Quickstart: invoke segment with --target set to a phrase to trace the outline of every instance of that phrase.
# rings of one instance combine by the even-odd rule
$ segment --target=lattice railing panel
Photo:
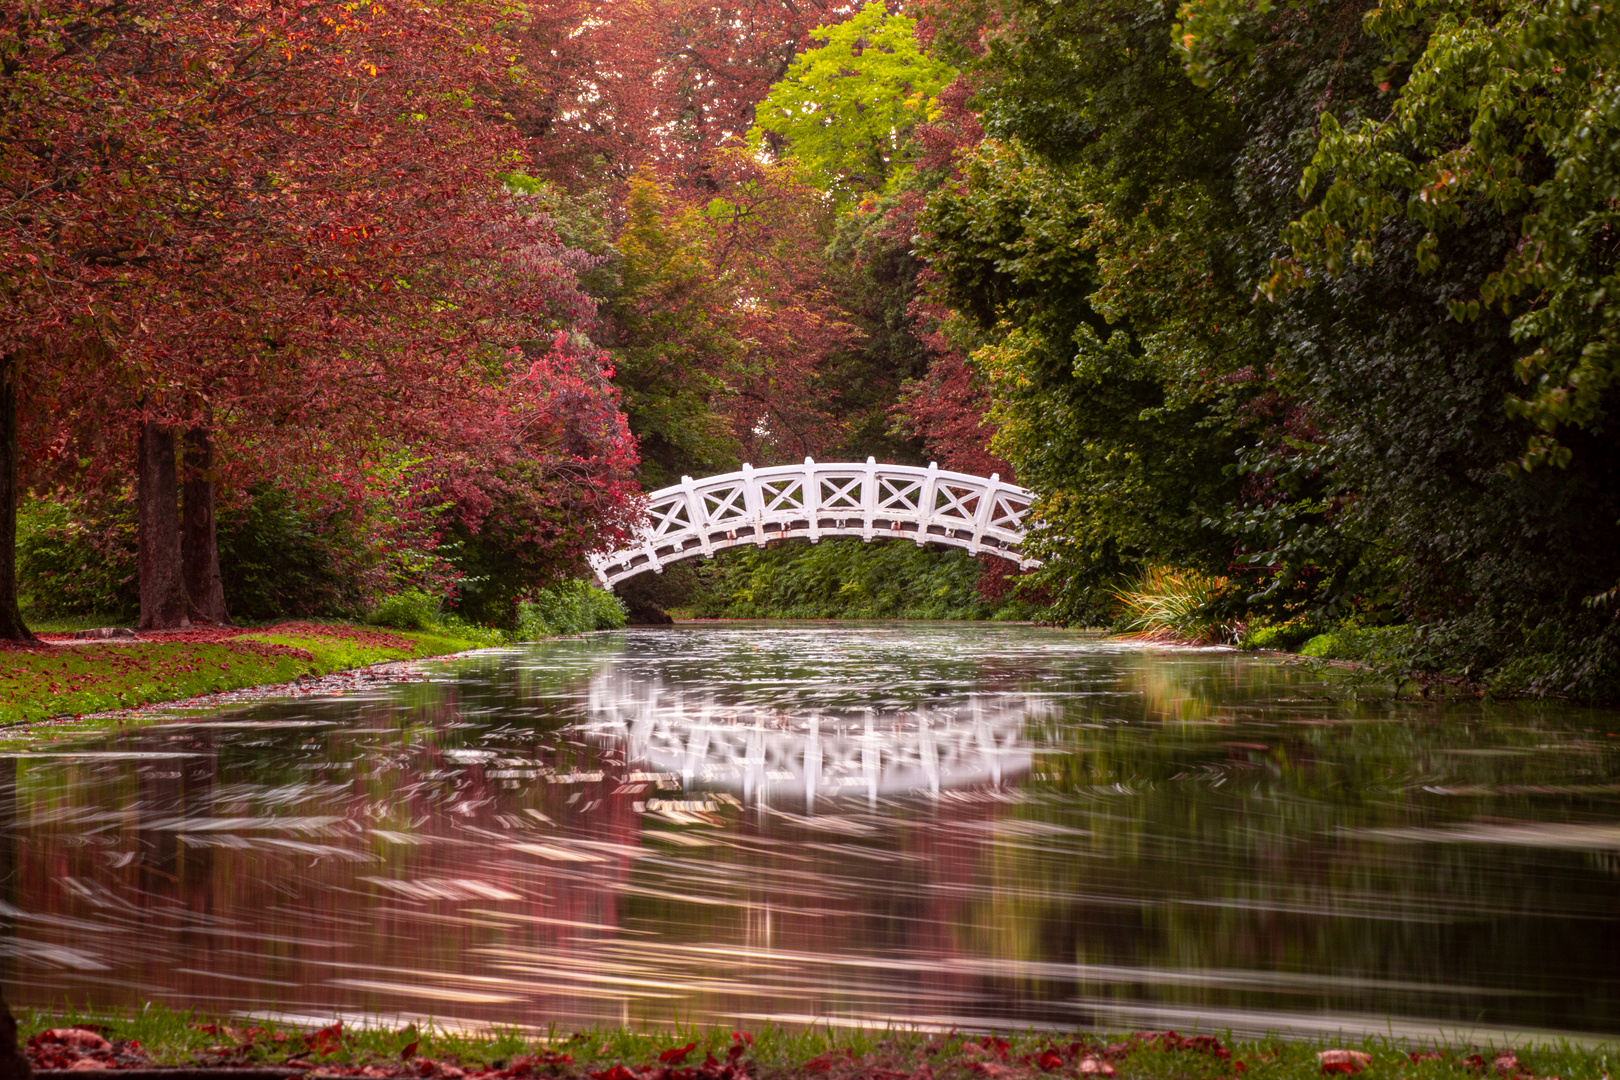
[[[773,540],[800,537],[816,542],[824,536],[859,536],[867,540],[883,537],[952,545],[1034,566],[1021,552],[1033,493],[1000,480],[915,466],[843,463],[818,464],[807,458],[804,464],[757,469],[745,465],[741,471],[697,480],[683,477],[681,484],[654,492],[647,498],[645,518],[630,546],[590,556],[599,579],[609,586],[648,570],[659,572],[665,564],[746,543],[763,545]]]

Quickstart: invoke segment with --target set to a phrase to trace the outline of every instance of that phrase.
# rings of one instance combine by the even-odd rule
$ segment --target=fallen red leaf
[[[399,1052],[401,1060],[408,1061],[415,1056],[419,1046],[419,1040],[414,1040]]]
[[[693,1042],[683,1047],[672,1048],[659,1054],[659,1061],[663,1063],[677,1065],[683,1064],[688,1054],[696,1047],[697,1043]]]
[[[1062,1056],[1050,1048],[1041,1053],[1037,1059],[1037,1063],[1045,1072],[1063,1067],[1063,1061]]]
[[[592,1080],[635,1080],[635,1074],[620,1063],[607,1070],[590,1074]]]
[[[80,1050],[93,1051],[102,1051],[111,1050],[111,1043],[95,1031],[79,1027],[50,1029],[42,1033],[43,1041],[55,1042],[70,1046]]]
[[[341,1020],[305,1036],[306,1042],[313,1052],[319,1055],[331,1053],[341,1048]]]
[[[1317,1056],[1322,1073],[1327,1074],[1339,1073],[1352,1074],[1360,1072],[1371,1063],[1371,1055],[1360,1051],[1345,1049],[1331,1049],[1319,1052]]]

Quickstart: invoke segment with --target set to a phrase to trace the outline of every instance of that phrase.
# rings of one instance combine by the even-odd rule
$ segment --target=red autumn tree
[[[531,7],[529,22],[516,40],[529,81],[508,99],[544,175],[573,188],[622,185],[639,168],[681,187],[710,185],[710,152],[750,131],[756,105],[806,46],[814,27],[850,17],[861,5],[840,0],[547,0]]]
[[[590,309],[546,219],[500,183],[500,174],[523,163],[521,140],[494,107],[510,85],[512,27],[501,4],[458,0],[429,9],[397,3],[153,1],[139,8],[60,1],[9,7],[1,32],[0,178],[10,201],[0,221],[0,259],[18,270],[0,281],[7,300],[0,327],[5,387],[23,389],[24,424],[38,445],[102,446],[101,466],[115,469],[119,429],[134,430],[140,494],[142,626],[182,626],[192,612],[220,618],[212,528],[213,444],[221,434],[252,433],[258,447],[308,445],[298,434],[315,427],[328,442],[394,429],[439,430],[466,418],[455,405],[488,393],[518,393],[506,367],[511,350],[579,320]],[[606,453],[578,456],[607,470],[594,480],[613,499],[623,462]],[[23,636],[10,581],[0,592],[0,634]],[[173,509],[183,482],[185,529]],[[15,476],[15,453],[0,474]]]
[[[831,406],[837,389],[825,384],[822,363],[826,357],[849,346],[859,335],[831,289],[826,250],[833,226],[832,207],[790,164],[765,164],[738,146],[713,154],[710,168],[718,193],[700,204],[709,224],[711,269],[736,317],[744,355],[729,408],[735,434],[747,458],[762,465],[821,454],[840,440],[844,427]]]

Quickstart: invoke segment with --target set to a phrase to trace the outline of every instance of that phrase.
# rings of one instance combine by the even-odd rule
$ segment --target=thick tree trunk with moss
[[[193,427],[186,433],[182,493],[182,559],[186,590],[191,601],[191,617],[222,625],[230,623],[223,592],[218,552],[216,514],[216,479],[211,433],[204,427]]]
[[[180,629],[190,627],[189,602],[184,575],[178,501],[175,429],[149,421],[142,421],[138,439],[138,561],[140,604],[139,630]]]
[[[23,621],[19,610],[16,566],[17,505],[18,499],[17,380],[19,361],[15,355],[0,355],[0,640],[31,642],[36,640]]]

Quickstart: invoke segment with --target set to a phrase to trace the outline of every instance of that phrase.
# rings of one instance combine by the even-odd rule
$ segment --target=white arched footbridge
[[[931,542],[952,545],[1018,562],[1023,568],[1037,564],[1021,555],[1032,492],[998,479],[940,470],[935,462],[925,468],[875,463],[817,463],[807,457],[803,464],[756,469],[746,464],[740,470],[661,489],[649,495],[646,519],[630,545],[616,551],[591,555],[590,563],[606,588],[649,570],[660,574],[665,564],[750,543],[762,546],[772,540],[803,537],[814,543],[827,536],[912,539],[920,546]]]

